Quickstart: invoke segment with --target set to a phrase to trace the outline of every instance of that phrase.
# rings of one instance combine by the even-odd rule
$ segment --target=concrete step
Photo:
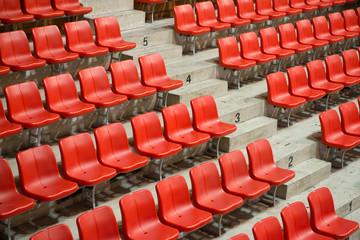
[[[290,169],[294,171],[296,175],[294,178],[282,185],[278,189],[277,196],[284,199],[288,199],[298,194],[308,188],[314,185],[322,180],[327,178],[331,173],[331,163],[319,159],[313,158],[315,159],[309,159],[298,165]]]
[[[228,88],[226,82],[220,80],[214,79],[211,79],[203,81],[197,83],[187,84],[178,89],[176,89],[170,92],[168,98],[168,105],[172,105],[180,103],[183,103],[189,106],[192,99],[206,95],[212,95],[214,98],[226,95],[228,91]]]
[[[132,0],[120,0],[122,1],[116,0],[95,0],[97,1],[89,0],[80,0],[79,2],[83,4],[85,6],[92,7],[93,9],[93,13],[96,14],[107,12],[111,9],[115,9],[121,11],[130,10],[134,9],[134,1]]]
[[[359,224],[360,220],[360,210],[355,210],[357,211],[354,211],[345,217],[346,219],[358,222]],[[354,234],[350,236],[349,240],[359,240],[360,238],[360,229],[358,230],[357,230]]]
[[[221,151],[226,152],[233,151],[239,149],[256,140],[269,137],[277,132],[277,120],[267,117],[261,116],[249,120],[242,123],[237,124],[237,130],[230,134],[223,137],[220,143],[220,147]]]

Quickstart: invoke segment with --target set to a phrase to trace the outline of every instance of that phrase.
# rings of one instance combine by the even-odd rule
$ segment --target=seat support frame
[[[157,92],[156,102],[155,105],[155,109],[157,110],[161,110],[162,108],[167,107],[167,100],[169,92],[170,91],[165,91],[161,92]]]
[[[82,193],[88,201],[92,202],[92,206],[94,210],[95,209],[97,204],[96,203],[95,193],[96,191],[96,185],[95,185],[91,187],[91,191],[89,188],[85,187],[83,189],[83,193]]]
[[[344,158],[347,151],[347,149],[343,150],[344,149],[338,149],[331,147],[327,146],[326,153],[325,151],[324,157],[323,159],[327,161],[330,160],[335,159],[336,156],[341,156],[341,168],[345,167],[344,166],[345,161]]]

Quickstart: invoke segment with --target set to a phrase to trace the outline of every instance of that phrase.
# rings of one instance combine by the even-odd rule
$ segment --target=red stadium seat
[[[0,18],[2,23],[13,23],[15,24],[23,22],[32,21],[34,18],[34,16],[29,14],[24,14],[21,9],[20,1],[18,0],[10,0],[12,1],[6,0],[0,0]]]
[[[312,5],[316,6],[320,9],[321,8],[327,8],[333,6],[333,3],[331,2],[324,2],[320,0],[305,0],[305,3],[308,5]]]
[[[177,229],[181,232],[188,232],[193,231],[202,227],[213,220],[211,212],[201,210],[193,206],[190,200],[190,196],[188,188],[184,177],[180,175],[175,175],[156,184],[156,191],[158,199],[159,218],[161,222],[167,225]]]
[[[54,18],[63,16],[65,14],[64,11],[56,10],[52,8],[51,1],[49,0],[35,0],[37,1],[29,0],[23,0],[23,6],[25,13],[32,15],[34,15],[35,18],[40,19]]]
[[[196,20],[198,25],[202,27],[206,27],[210,28],[211,31],[216,31],[226,29],[231,27],[231,25],[232,24],[219,22],[216,17],[215,9],[211,1],[207,1],[198,3],[195,4],[196,16],[197,16]]]
[[[49,145],[43,145],[38,147],[33,148],[19,152],[16,156],[16,158],[19,170],[20,185],[22,192],[26,195],[39,201],[45,202],[52,201],[65,197],[77,191],[79,186],[75,183],[64,179],[60,176],[53,150]]]
[[[219,173],[216,166],[214,162],[206,162],[194,167],[190,170],[190,174],[192,189],[192,199],[194,206],[206,211],[213,213],[211,214],[223,215],[237,208],[242,205],[243,201],[241,197],[230,194],[225,192],[222,188]],[[219,236],[221,236],[221,223],[222,217],[219,220]]]
[[[13,123],[9,121],[6,117],[4,109],[2,103],[0,105],[0,138],[3,138],[7,136],[21,132],[23,128],[22,127],[20,124]]]
[[[302,44],[306,44],[314,46],[312,47],[314,48],[326,46],[326,45],[330,43],[326,40],[324,40],[316,39],[314,36],[311,23],[308,19],[304,19],[296,22],[295,23],[297,31],[298,41]]]
[[[329,21],[330,29],[331,34],[338,36],[343,36],[346,38],[351,38],[359,36],[359,34],[358,32],[348,31],[345,29],[344,21],[339,11],[335,13],[330,13],[328,16]]]
[[[19,71],[24,71],[34,69],[45,65],[46,63],[45,59],[40,59],[34,58],[31,52],[28,40],[24,31],[13,31],[11,32],[6,32],[0,33],[0,52],[1,60],[2,64],[9,66],[12,70]]]
[[[322,90],[314,89],[309,87],[307,79],[306,72],[303,66],[298,66],[287,69],[287,73],[289,81],[289,90],[292,95],[305,98],[309,101],[311,101],[319,99],[325,96],[326,92]]]
[[[156,212],[156,208],[154,200],[150,191],[146,189],[143,189],[132,193],[122,198],[119,202],[121,212],[122,220],[122,229],[123,237],[127,240],[135,239],[138,240],[146,240],[150,239],[165,240],[176,240],[179,236],[179,231],[176,229],[169,226],[165,225],[160,222]]]
[[[279,240],[284,240],[284,236],[283,233],[282,228],[277,218],[273,216],[266,218],[257,223],[253,226],[252,230],[255,240],[270,240],[274,239]]]
[[[144,166],[148,163],[148,158],[144,156],[138,155],[132,152],[130,149],[127,136],[124,128],[121,123],[115,123],[95,129],[94,134],[96,142],[98,159],[100,163],[106,166],[116,169],[118,173],[124,173],[132,171],[140,168]]]
[[[289,0],[289,4],[292,8],[301,9],[302,9],[304,13],[305,12],[312,11],[318,9],[318,6],[312,5],[307,5],[309,4],[305,3],[305,0]]]
[[[306,239],[327,240],[334,240],[332,238],[322,235],[316,233],[311,229],[310,224],[309,217],[305,205],[301,202],[296,202],[289,205],[282,209],[281,213],[281,217],[283,222],[284,228],[284,232],[285,240],[296,239]]]
[[[59,29],[55,24],[50,26],[40,27],[36,28],[32,28],[32,32],[34,47],[34,52],[36,57],[44,59],[49,63],[54,64],[62,63],[74,60],[79,58],[79,55],[76,53],[66,51],[63,43],[61,34]]]
[[[359,111],[355,103],[350,101],[339,106],[340,113],[341,119],[342,130],[345,134],[354,135],[360,137],[360,120]]]
[[[121,61],[121,52],[123,51],[132,49],[136,47],[136,43],[124,41],[122,37],[118,20],[115,16],[106,16],[108,17],[95,18],[94,23],[96,38],[96,44],[100,46],[108,48],[111,53],[111,62],[114,60]],[[120,52],[117,59],[113,56],[115,52]]]
[[[116,170],[112,168],[101,165],[97,159],[95,147],[92,140],[90,134],[86,133],[82,133],[61,139],[59,142],[59,146],[61,155],[62,167],[62,172],[65,178],[71,181],[73,181],[83,186],[92,186],[93,190],[92,195],[92,199],[93,207],[94,209],[96,204],[95,199],[95,188],[96,184],[103,182],[112,178],[116,175]]]
[[[140,81],[138,72],[135,64],[133,60],[126,60],[110,64],[110,69],[112,80],[112,89],[115,93],[125,95],[130,99],[135,99],[147,97],[156,93],[157,91],[155,87],[150,87],[142,85]]]
[[[347,31],[360,32],[360,28],[358,18],[356,14],[354,9],[349,9],[344,11],[343,10],[342,14],[344,18],[345,30]]]
[[[91,12],[93,8],[89,7],[82,7],[84,6],[80,5],[79,0],[54,0],[52,1],[55,8],[55,9],[59,10],[64,11],[66,15],[83,15]]]
[[[88,239],[97,240],[121,240],[117,223],[113,210],[108,206],[102,206],[89,211],[84,213],[79,216],[76,221],[78,229],[79,235],[79,240],[90,240]]]
[[[270,19],[273,19],[286,16],[286,12],[282,12],[276,11],[272,8],[271,0],[255,0],[256,10],[257,14],[267,16],[269,16]]]
[[[156,87],[157,91],[163,93],[162,97],[158,92],[157,99],[157,106],[163,107],[167,107],[167,101],[168,91],[173,90],[182,86],[183,82],[180,80],[175,80],[171,79],[167,76],[165,64],[163,58],[159,53],[143,56],[138,59],[141,71],[141,80],[144,85],[151,87]]]
[[[338,114],[335,110],[332,109],[327,111],[320,114],[319,116],[321,127],[321,139],[323,144],[328,147],[324,157],[326,158],[331,148],[329,147],[344,150],[341,158],[341,165],[343,168],[344,162],[344,158],[346,150],[351,149],[355,147],[360,144],[360,137],[355,136],[346,134],[342,131],[340,120]]]
[[[233,0],[216,0],[217,7],[218,13],[218,20],[221,22],[226,23],[230,23],[232,27],[236,27],[251,23],[251,20],[247,19],[239,18],[236,13],[236,10],[235,5]]]
[[[203,132],[209,134],[213,138],[218,138],[217,143],[216,152],[217,150],[217,157],[219,157],[219,146],[221,137],[229,134],[233,132],[237,129],[236,125],[223,122],[219,120],[216,103],[212,95],[206,95],[205,96],[199,97],[191,100],[192,113],[193,119],[193,126],[196,131]]]
[[[257,64],[265,63],[276,59],[276,55],[265,54],[260,51],[260,47],[259,45],[258,38],[255,32],[249,32],[247,33],[239,34],[240,45],[241,51],[240,50],[241,56],[242,58],[250,60],[253,60],[257,62]]]
[[[219,163],[221,171],[221,175],[222,185],[223,189],[228,193],[240,196],[244,199],[251,199],[260,196],[269,190],[270,190],[270,185],[267,183],[259,181],[252,179],[249,175],[245,158],[241,151],[237,150],[223,155],[219,159]]]
[[[335,211],[334,205],[334,201],[331,193],[329,189],[325,187],[322,187],[312,192],[308,195],[308,199],[310,208],[311,222],[311,226],[314,231],[320,234],[336,239],[344,239],[348,238],[359,229],[359,225],[357,222],[349,220],[339,217]]]
[[[59,224],[39,232],[32,236],[29,240],[73,240],[73,237],[70,230],[68,226],[64,224]]]
[[[341,53],[343,61],[344,67],[344,71],[346,74],[347,75],[356,77],[360,77],[360,64],[358,55],[355,49],[350,49],[345,51],[344,51]]]
[[[240,18],[246,19],[250,19],[252,23],[253,22],[256,22],[265,21],[269,19],[269,17],[267,16],[260,15],[255,12],[254,3],[252,0],[237,0],[237,16]]]
[[[83,21],[69,22],[65,23],[64,26],[66,37],[66,45],[68,50],[79,54],[80,57],[92,57],[102,55],[108,53],[110,50],[106,47],[97,46],[94,42],[92,33],[90,25],[88,21],[82,20]]]
[[[26,211],[30,209],[35,206],[35,200],[31,199],[20,194],[17,190],[11,169],[9,164],[6,159],[0,158],[0,201],[1,202],[0,207],[0,220],[8,219],[8,228],[7,230],[8,234],[8,238],[11,239],[10,227],[11,217]]]
[[[273,198],[273,205],[275,205],[276,191],[278,186],[281,185],[295,177],[295,172],[287,169],[280,168],[275,165],[271,146],[267,139],[262,139],[249,144],[246,149],[249,157],[249,171],[250,175],[253,179],[269,183],[272,186],[276,186],[274,191]]]
[[[45,92],[47,109],[48,109],[52,112],[59,114],[61,117],[70,118],[79,116],[95,110],[95,106],[92,104],[82,102],[79,98],[75,83],[72,77],[69,73],[60,75],[54,76],[43,79],[43,84]]]
[[[346,0],[322,0],[320,1],[328,3],[329,2],[333,4],[334,6],[337,5],[345,4],[346,2]]]
[[[331,34],[329,28],[327,18],[326,20],[325,16],[320,16],[312,18],[312,23],[314,28],[314,32],[315,38],[322,40],[326,40],[332,43],[338,42],[344,40],[344,37],[342,36],[338,36]]]
[[[159,175],[160,181],[162,178],[162,166],[163,158],[170,156],[181,151],[182,147],[181,145],[176,143],[170,142],[165,140],[162,130],[160,120],[155,112],[150,112],[132,118],[131,123],[133,131],[134,145],[135,150],[140,154],[144,155],[153,159],[160,159],[159,170]]]
[[[286,24],[280,25],[278,27],[280,38],[280,44],[282,48],[294,50],[296,53],[308,51],[312,49],[312,45],[302,44],[297,41],[297,39],[294,26],[291,22]]]
[[[344,71],[343,66],[341,59],[339,55],[335,54],[327,57],[325,57],[325,61],[327,72],[327,77],[331,82],[340,83],[344,85],[345,86],[351,86],[356,84],[360,81],[360,77],[350,76],[346,75]]]
[[[186,105],[181,103],[167,107],[162,109],[162,114],[164,121],[164,132],[165,138],[169,141],[177,143],[182,145],[182,147],[192,147],[201,144],[210,140],[210,135],[205,133],[199,132],[194,130],[191,123],[191,119]]]
[[[250,238],[245,234],[241,233],[241,234],[236,235],[230,238],[230,240],[250,240]]]
[[[273,3],[273,7],[275,11],[284,12],[286,12],[287,15],[295,14],[299,14],[299,13],[303,12],[302,9],[297,8],[293,8],[289,6],[289,4],[288,0],[274,0]]]

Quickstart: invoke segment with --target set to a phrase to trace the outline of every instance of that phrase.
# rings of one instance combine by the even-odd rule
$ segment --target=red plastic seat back
[[[66,37],[66,44],[67,48],[71,51],[76,52],[76,49],[81,48],[79,49],[85,48],[89,46],[95,45],[90,25],[88,21],[84,20],[80,21],[72,22],[70,22],[65,23],[64,26]]]
[[[265,170],[275,165],[273,157],[273,154],[271,146],[268,140],[266,139],[262,139],[249,144],[247,148],[246,147],[249,159],[249,173],[252,178],[256,178],[258,174],[258,173],[262,173]]]
[[[329,29],[328,22],[325,17],[326,16],[320,16],[312,18],[312,21],[314,29],[314,35],[317,37],[319,37],[324,34],[329,34]]]
[[[23,0],[23,5],[25,12],[30,12],[43,13],[43,14],[47,13],[47,11],[52,9],[51,3],[50,0],[35,0],[37,1],[29,0]]]
[[[337,30],[345,30],[344,21],[340,13],[341,12],[334,12],[336,13],[332,13],[328,14],[329,23],[331,32],[333,32]]]
[[[320,60],[314,60],[316,61],[308,62],[306,65],[307,70],[308,74],[308,81],[311,83],[309,84],[314,84],[315,82],[322,81],[327,81],[326,73],[324,65],[322,61]]]
[[[268,74],[266,77],[268,93],[268,102],[273,105],[275,105],[276,100],[275,99],[282,96],[287,95],[289,95],[289,92],[286,80],[285,74],[282,72],[275,72],[277,73]]]
[[[164,121],[164,130],[165,136],[172,136],[177,135],[180,133],[187,132],[187,130],[193,130],[192,126],[191,121],[190,115],[187,108],[185,104],[181,103],[182,104],[178,104],[167,107],[162,109],[162,114]]]
[[[327,111],[320,114],[319,116],[321,127],[321,134],[322,142],[325,143],[327,142],[327,139],[332,139],[334,136],[343,134],[342,132],[339,115],[338,114],[335,110],[332,109]]]
[[[119,23],[116,17],[114,16],[108,16],[106,17],[96,18],[94,19],[94,23],[96,38],[96,44],[100,45],[101,46],[107,46],[112,42],[115,40],[120,40],[122,39],[121,34]]]
[[[262,49],[265,50],[275,48],[279,48],[279,42],[276,30],[274,27],[270,27],[268,28],[264,28],[259,30],[259,32],[261,44]]]
[[[118,227],[116,219],[112,209],[108,206],[101,206],[85,213],[79,216],[76,221],[79,233],[79,239],[82,240],[121,240]]]
[[[237,11],[238,17],[240,17],[244,14],[251,13],[255,13],[254,4],[255,3],[251,0],[237,0]]]
[[[242,57],[247,58],[245,57],[250,57],[252,53],[256,53],[260,52],[260,48],[258,40],[258,38],[255,32],[246,32],[248,33],[239,34],[239,36],[241,52]]]
[[[55,8],[60,9],[76,9],[80,7],[81,7],[79,0],[53,0],[53,5],[54,3]]]
[[[68,226],[64,224],[60,224],[49,228],[34,235],[29,239],[32,240],[73,240],[73,237],[70,230]]]
[[[272,216],[267,218],[266,218],[255,224],[252,229],[255,240],[274,240],[272,239],[280,240],[284,240],[284,238],[281,226],[277,218]]]
[[[113,85],[113,89],[115,89],[117,85],[118,86],[129,86],[133,85],[138,86],[140,83],[139,75],[135,64],[133,60],[126,60],[122,61],[113,63],[110,65],[110,69]]]
[[[230,36],[232,37],[220,38],[217,41],[217,42],[219,50],[219,59],[220,65],[232,60],[233,59],[239,59],[240,57],[240,52],[238,43],[235,37],[234,36]]]
[[[235,5],[233,0],[216,0],[217,7],[218,13],[218,18],[222,21],[230,17],[236,16],[236,12]]]
[[[235,236],[231,237],[231,239],[229,240],[250,240],[250,239],[247,235],[242,233],[243,234],[239,234]]]
[[[350,133],[351,131],[350,129],[353,124],[359,124],[360,122],[360,117],[358,109],[355,103],[350,101],[339,106],[340,114],[341,118],[341,122],[342,128],[345,133]]]
[[[0,199],[11,198],[9,197],[13,196],[18,193],[17,188],[16,189],[14,178],[9,164],[7,160],[3,158],[0,158],[0,188],[1,190],[0,195]]]
[[[299,42],[300,42],[307,39],[313,39],[314,37],[312,27],[310,20],[306,19],[298,21],[295,22],[295,23],[297,31],[297,35]]]
[[[5,18],[12,17],[12,16],[22,12],[21,9],[20,1],[18,0],[0,0],[0,18],[4,17]]]
[[[197,19],[196,17],[197,24],[201,26],[209,24],[209,25],[214,22],[217,22],[215,10],[214,6],[211,1],[206,1],[204,2],[200,2],[195,4],[196,15]]]
[[[303,66],[296,66],[287,69],[287,73],[289,80],[289,85],[291,92],[296,92],[297,89],[305,88],[309,88],[307,80],[307,77],[306,72]]]
[[[357,53],[355,49],[348,49],[350,50],[343,51],[341,54],[343,59],[344,67],[347,73],[350,70],[355,69],[359,69],[360,67],[359,58]]]
[[[325,62],[327,74],[327,77],[330,78],[330,76],[340,75],[344,75],[344,71],[342,61],[339,55],[335,54],[330,56],[325,57]]]
[[[6,32],[0,33],[0,50],[1,62],[6,65],[11,65],[10,62],[18,61],[21,63],[22,59],[29,57],[27,56],[32,56],[29,43],[27,38],[25,32],[21,30],[17,30],[19,31]],[[18,2],[16,1],[8,1],[11,2]]]
[[[274,10],[272,9],[271,0],[255,0],[256,9],[257,13],[260,13],[264,11],[265,10]]]
[[[157,54],[146,55],[148,56],[143,56],[138,59],[139,61],[141,72],[141,80],[144,84],[145,85],[151,85],[150,83],[154,82],[158,82],[159,80],[166,79],[167,75],[164,61],[162,57],[159,53],[155,53]]]
[[[279,34],[280,38],[280,42],[281,46],[285,46],[288,42],[289,43],[297,42],[297,39],[294,26],[292,23],[286,23],[288,24],[283,24],[278,26]]]
[[[342,14],[344,18],[344,21],[346,28],[353,27],[359,27],[359,24],[357,16],[354,9],[350,9],[342,11]]]
[[[190,27],[196,25],[195,17],[193,9],[191,5],[189,4],[184,4],[186,5],[181,5],[175,6],[173,7],[175,23],[175,29],[176,31],[180,31],[184,28]]]
[[[197,130],[201,129],[201,125],[203,125],[209,122],[215,122],[220,121],[218,115],[216,103],[212,95],[204,95],[206,96],[199,97],[191,100],[192,113],[193,119],[193,126],[195,130]]]

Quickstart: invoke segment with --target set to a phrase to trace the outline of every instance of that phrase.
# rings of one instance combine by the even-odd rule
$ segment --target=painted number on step
[[[290,156],[289,159],[289,163],[288,168],[291,168],[293,165],[293,156]]]
[[[191,75],[188,75],[186,79],[187,84],[188,83],[191,83]]]
[[[148,46],[148,37],[144,37],[143,42],[143,46]]]
[[[235,118],[235,123],[239,123],[240,121],[240,113],[236,113]]]

